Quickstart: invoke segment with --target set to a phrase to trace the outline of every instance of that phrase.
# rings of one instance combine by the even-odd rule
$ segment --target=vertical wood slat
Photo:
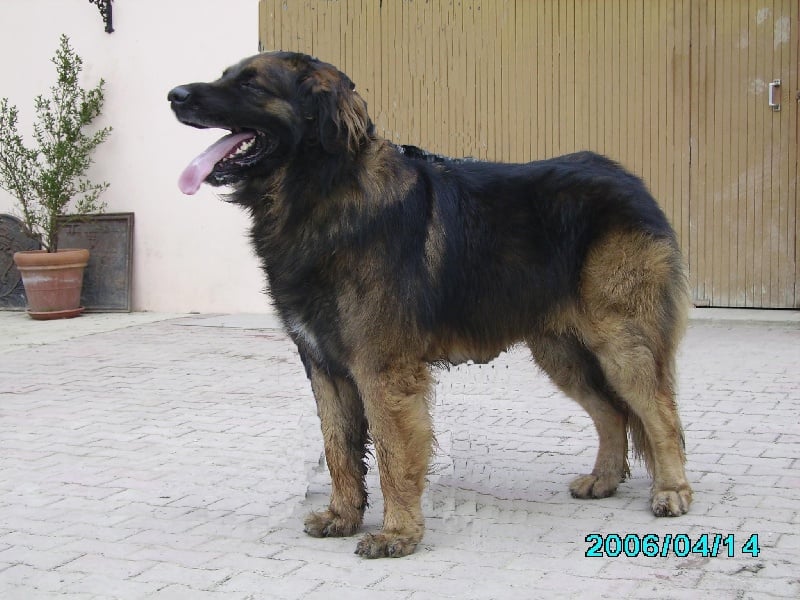
[[[393,141],[416,144],[444,154],[521,162],[586,148],[605,153],[642,175],[674,224],[689,261],[693,294],[718,306],[797,306],[800,253],[797,242],[798,174],[797,104],[792,96],[798,88],[798,5],[796,0],[660,0],[656,3],[643,0],[445,0],[438,2],[347,0],[261,0],[259,34],[264,49],[290,49],[312,53],[348,72],[367,102],[378,132]],[[782,80],[783,112],[765,111],[766,83],[779,76]],[[787,15],[791,39],[776,44],[776,22]]]
[[[732,11],[717,3],[716,38],[716,53],[720,74],[719,81],[721,85],[716,96],[716,102],[719,109],[715,114],[715,124],[717,156],[719,160],[715,161],[715,195],[714,266],[716,294],[725,305],[731,305],[730,288],[730,257],[729,237],[731,230],[731,207],[735,200],[736,187],[731,184],[731,130],[733,123],[731,116],[731,101],[734,93],[732,87],[733,70],[732,66],[733,50],[731,43]]]
[[[779,160],[775,152],[775,129],[780,123],[781,113],[771,113],[765,109],[764,148],[763,177],[766,183],[763,187],[764,216],[763,239],[766,244],[762,247],[765,277],[764,286],[764,294],[769,302],[776,291],[775,286],[779,271],[780,258],[777,254],[775,244],[779,226],[773,194],[778,186],[771,185],[777,160]],[[767,85],[779,70],[779,65],[775,65],[773,59],[777,49],[774,38],[778,17],[775,12],[775,5],[781,1],[760,3],[758,9],[766,8],[770,11],[759,28],[759,48],[761,52],[761,59],[759,63],[761,78]],[[752,2],[754,9],[757,2]],[[762,97],[766,99],[766,92]]]
[[[691,185],[690,171],[691,167],[691,118],[690,109],[692,96],[691,91],[691,0],[681,0],[680,13],[680,20],[677,27],[681,34],[677,49],[681,54],[681,65],[680,82],[676,84],[675,96],[678,102],[675,113],[682,116],[682,126],[688,130],[689,136],[680,135],[681,128],[676,128],[676,144],[679,156],[675,169],[680,180],[680,219],[675,222],[682,249],[688,261],[690,249],[690,232],[689,223],[690,219]],[[685,85],[685,89],[680,88]]]
[[[739,221],[744,223],[744,241],[751,250],[745,259],[745,280],[744,301],[746,305],[760,305],[762,301],[761,286],[762,271],[760,263],[759,236],[755,233],[757,224],[761,221],[760,183],[761,179],[757,163],[764,140],[760,134],[763,130],[763,120],[767,113],[759,109],[759,100],[751,87],[757,76],[758,69],[755,49],[757,39],[755,27],[755,19],[748,3],[744,3],[745,16],[740,37],[740,45],[745,44],[750,48],[747,52],[743,83],[746,88],[746,127],[748,137],[753,138],[754,143],[744,148],[747,167],[743,192],[745,209],[739,216]],[[757,164],[750,164],[755,160]]]
[[[708,73],[709,79],[706,95],[705,117],[709,120],[706,129],[707,138],[701,147],[700,151],[706,160],[707,173],[698,175],[707,178],[708,183],[707,190],[709,194],[704,200],[707,206],[706,233],[706,255],[702,258],[708,263],[707,270],[708,299],[713,302],[716,295],[720,294],[716,280],[717,266],[714,262],[719,260],[719,253],[717,227],[719,195],[721,194],[720,183],[720,176],[717,169],[722,163],[713,160],[714,154],[713,148],[721,148],[721,109],[717,110],[715,87],[718,73],[716,67],[721,61],[716,44],[709,44],[709,69]],[[705,33],[710,40],[717,25],[716,16],[716,2],[709,2],[708,20]]]
[[[690,162],[691,198],[689,269],[693,295],[696,300],[710,303],[710,291],[708,270],[710,251],[709,245],[711,220],[706,209],[709,203],[711,186],[706,171],[708,127],[711,121],[706,114],[713,109],[712,97],[713,75],[709,67],[708,35],[706,33],[710,19],[710,7],[709,3],[695,2],[692,7],[692,24],[691,37],[693,41],[692,66],[692,79],[689,90],[692,95],[690,132],[691,130],[692,154]]]
[[[797,184],[797,149],[798,113],[800,109],[800,98],[795,95],[800,93],[798,49],[800,45],[798,2],[780,3],[779,16],[789,30],[789,39],[780,43],[775,39],[780,58],[779,76],[782,80],[781,99],[784,113],[780,129],[774,133],[780,141],[776,148],[780,156],[786,158],[780,162],[780,170],[776,174],[780,183],[775,200],[779,208],[781,227],[779,249],[781,260],[777,293],[781,303],[785,305],[792,301],[800,305],[800,300],[795,291],[797,283],[797,257],[798,217],[797,210],[800,203],[800,191]]]
[[[800,30],[800,4],[795,2],[790,5],[790,22],[792,29],[786,61],[789,67],[785,67],[788,84],[785,99],[790,115],[787,140],[789,161],[785,197],[789,198],[787,257],[794,256],[794,285],[788,284],[785,306],[800,306],[800,244],[797,239],[800,235],[800,149],[800,116]],[[791,277],[791,266],[787,273]],[[790,201],[794,196],[795,202]],[[798,96],[792,97],[795,92]]]
[[[752,286],[748,280],[748,255],[746,242],[747,236],[747,185],[749,174],[746,139],[752,136],[749,120],[750,106],[747,90],[747,77],[749,52],[741,50],[745,37],[749,35],[747,3],[740,3],[733,15],[735,22],[733,29],[733,45],[740,51],[731,53],[734,60],[733,75],[735,83],[732,93],[733,106],[732,115],[733,120],[739,123],[739,128],[732,127],[732,143],[736,154],[732,156],[733,172],[737,174],[736,203],[730,206],[732,213],[730,248],[732,260],[730,272],[733,297],[738,306],[746,306],[748,302],[748,295],[752,295]]]
[[[711,303],[718,301],[716,296],[720,294],[716,280],[717,269],[715,263],[715,258],[718,260],[720,250],[717,246],[716,223],[719,210],[715,210],[720,192],[719,174],[715,171],[720,162],[713,160],[714,154],[714,148],[721,148],[720,134],[722,125],[720,121],[722,111],[717,109],[715,87],[717,83],[717,71],[715,67],[722,60],[715,53],[718,47],[714,44],[709,44],[709,82],[706,94],[706,115],[709,121],[706,131],[708,138],[700,150],[706,160],[707,173],[698,175],[702,178],[705,174],[708,182],[707,190],[709,194],[707,198],[703,199],[707,204],[708,217],[706,221],[706,254],[702,259],[708,263],[707,270],[708,299]],[[716,13],[717,5],[710,1],[706,34],[711,40],[717,24],[716,19]]]

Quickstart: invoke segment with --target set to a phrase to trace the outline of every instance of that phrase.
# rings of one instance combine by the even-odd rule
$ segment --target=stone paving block
[[[62,572],[67,573],[102,574],[107,577],[116,579],[125,580],[133,578],[153,567],[156,563],[144,560],[130,560],[110,557],[94,554],[85,554],[75,559],[55,567]]]
[[[392,572],[391,564],[386,564],[387,561],[365,561],[351,560],[349,565],[338,564],[334,566],[323,563],[313,563],[307,564],[294,571],[292,576],[301,579],[314,579],[348,585],[357,588],[372,588],[375,584],[389,576]]]
[[[710,596],[706,590],[670,589],[660,581],[649,581],[647,582],[641,582],[632,590],[627,595],[628,598],[643,599],[674,600],[706,600]],[[730,597],[723,594],[718,596],[715,593],[714,598],[718,597],[725,600],[732,600]],[[751,600],[749,594],[746,600]]]
[[[253,600],[254,596],[247,592],[217,591],[199,590],[192,586],[181,584],[170,584],[147,596],[147,600]]]
[[[299,600],[306,597],[315,589],[324,584],[322,580],[310,579],[303,580],[292,577],[276,578],[252,571],[243,571],[233,576],[219,585],[215,590],[224,593],[243,593],[248,594],[250,598],[260,599],[291,600]]]
[[[408,592],[380,591],[373,588],[366,589],[334,583],[325,582],[305,596],[305,600],[330,600],[333,598],[340,598],[350,600],[407,600],[412,597],[412,593]]]
[[[233,575],[233,571],[226,569],[195,568],[180,564],[159,562],[136,574],[132,574],[128,576],[132,581],[149,584],[156,583],[166,584],[177,583],[187,585],[199,590],[210,590],[220,585]]]
[[[154,565],[160,563],[172,565],[180,565],[192,569],[222,569],[223,565],[216,563],[222,556],[219,550],[209,551],[181,548],[171,548],[163,546],[151,546],[129,545],[130,551],[127,555],[127,559],[134,561],[148,562]]]
[[[536,573],[532,573],[530,578],[526,581],[518,584],[510,584],[507,578],[503,578],[503,571],[496,571],[490,579],[483,578],[455,579],[440,577],[436,578],[419,576],[413,577],[390,575],[376,584],[373,589],[380,591],[401,592],[407,593],[413,598],[412,592],[426,592],[435,594],[440,597],[472,600],[490,598],[501,598],[511,600],[522,600],[531,598],[531,580],[536,580]]]
[[[50,550],[46,552],[29,548],[17,546],[12,546],[3,551],[0,551],[0,562],[14,564],[24,565],[45,571],[49,571],[55,569],[72,562],[82,557],[83,553],[67,550],[62,548]]]
[[[732,574],[726,574],[706,572],[694,588],[705,593],[713,593],[715,597],[728,598],[737,598],[747,597],[751,594],[762,592],[773,598],[797,598],[800,594],[800,582],[795,578],[766,579],[758,576],[757,572],[747,572]],[[755,571],[757,567],[751,569]]]
[[[146,598],[160,589],[164,584],[145,582],[140,582],[102,573],[92,573],[72,582],[67,582],[53,595],[59,600],[64,596],[73,595],[77,597],[90,598],[95,600],[116,599],[133,599]]]
[[[47,552],[53,550],[57,550],[60,546],[59,538],[54,535],[44,535],[28,533],[27,531],[17,530],[13,530],[8,533],[0,537],[0,541],[12,549],[17,548],[31,549],[36,551]]]
[[[85,575],[77,573],[69,573],[53,570],[43,569],[36,566],[20,564],[15,564],[10,567],[0,571],[0,588],[5,599],[5,591],[14,589],[27,591],[27,598],[45,594],[59,592],[71,584],[83,580]]]

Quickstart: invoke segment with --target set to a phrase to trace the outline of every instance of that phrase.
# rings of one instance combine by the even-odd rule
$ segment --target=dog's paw
[[[381,558],[385,557],[396,558],[406,556],[412,554],[415,550],[420,540],[418,537],[397,534],[385,533],[379,533],[375,534],[368,534],[362,537],[357,546],[355,554],[367,558]]]
[[[653,492],[651,504],[654,515],[658,517],[668,516],[675,517],[687,513],[692,500],[692,491],[689,485],[685,484],[675,489],[658,490]]]
[[[622,478],[621,477],[607,474],[600,476],[591,474],[580,476],[572,481],[569,487],[570,492],[573,497],[582,499],[599,498],[603,498],[608,497],[614,494]]]
[[[353,535],[361,525],[361,519],[347,519],[329,510],[317,512],[311,512],[306,518],[304,522],[304,532],[313,537],[343,537]]]

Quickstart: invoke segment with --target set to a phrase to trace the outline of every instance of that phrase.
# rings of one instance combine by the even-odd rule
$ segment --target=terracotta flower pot
[[[75,317],[83,312],[80,301],[84,269],[88,263],[89,251],[84,249],[64,249],[51,254],[42,250],[18,252],[14,254],[14,260],[21,275],[27,300],[28,313],[33,319],[44,320]]]

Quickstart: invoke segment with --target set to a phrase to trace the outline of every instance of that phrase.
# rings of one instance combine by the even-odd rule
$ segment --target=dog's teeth
[[[237,156],[239,154],[243,154],[249,151],[252,147],[254,143],[254,140],[249,140],[240,145],[237,151],[236,152]]]
[[[255,143],[255,138],[244,141],[240,144],[232,151],[226,156],[222,159],[222,163],[223,162],[242,156],[246,154],[251,150]]]

